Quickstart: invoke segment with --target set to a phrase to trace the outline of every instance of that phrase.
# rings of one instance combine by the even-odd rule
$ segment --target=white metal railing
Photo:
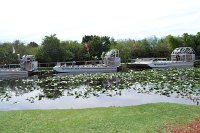
[[[16,68],[20,68],[20,65],[18,64],[3,64],[5,65],[0,65],[0,69],[9,69]]]
[[[128,63],[141,62],[147,62],[160,61],[167,61],[167,58],[137,58],[135,59],[131,59],[126,62]]]

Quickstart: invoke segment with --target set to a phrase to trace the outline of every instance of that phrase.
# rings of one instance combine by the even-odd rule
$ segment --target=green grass
[[[162,131],[166,124],[181,123],[186,123],[190,122],[195,118],[200,116],[200,107],[191,105],[184,105],[168,103],[157,103],[155,104],[146,104],[137,106],[121,107],[98,108],[88,109],[80,109],[58,110],[36,110],[14,111],[0,111],[0,132],[3,133],[91,133],[95,132],[104,133],[102,132],[109,133],[153,133],[158,131]]]

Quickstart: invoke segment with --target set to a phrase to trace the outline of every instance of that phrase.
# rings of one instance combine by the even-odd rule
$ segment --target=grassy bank
[[[142,133],[146,132],[153,133],[158,131],[162,131],[166,124],[181,123],[187,123],[191,121],[195,118],[200,116],[200,106],[185,105],[164,103],[158,103],[156,104],[146,104],[137,106],[123,107],[96,108],[90,109],[86,109],[54,110],[37,110],[15,111],[0,111],[0,132],[3,133],[46,133],[44,132],[53,133],[89,133],[95,132],[103,133],[101,132],[125,133],[127,132]]]

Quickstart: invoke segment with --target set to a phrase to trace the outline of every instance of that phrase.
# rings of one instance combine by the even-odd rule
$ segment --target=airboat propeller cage
[[[35,56],[33,55],[23,55],[21,59],[20,60],[20,65],[22,70],[31,71],[37,70],[38,66],[38,62],[36,61],[35,60]]]
[[[195,60],[195,52],[193,48],[189,47],[180,47],[175,49],[174,49],[172,53],[171,54],[171,60],[174,61],[181,61],[190,62],[194,62]]]
[[[105,56],[103,60],[105,65],[108,66],[120,66],[121,60],[121,58],[119,56],[119,50],[115,49],[113,49],[111,50],[105,54]]]

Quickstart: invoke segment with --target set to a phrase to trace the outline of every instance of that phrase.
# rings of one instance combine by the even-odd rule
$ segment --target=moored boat
[[[11,65],[13,64],[9,65],[1,65],[0,70],[0,79],[17,78],[26,77],[34,71],[37,70],[38,66],[38,62],[36,60],[35,62],[35,57],[32,55],[25,55],[20,59],[19,60],[20,64]],[[17,66],[18,68],[15,67]]]
[[[57,72],[70,73],[77,73],[94,72],[116,72],[118,67],[120,66],[121,60],[119,56],[119,50],[114,49],[106,53],[102,61],[101,62],[103,63],[99,63],[96,65],[93,64],[93,65],[76,65],[76,62],[71,62],[71,64],[70,64],[67,62],[58,62],[56,66],[52,68]]]
[[[190,67],[194,66],[195,56],[195,51],[190,47],[181,47],[174,49],[172,53],[171,54],[171,60],[167,60],[166,58],[140,58],[131,60],[131,63],[128,64],[131,65],[131,67],[144,68],[160,68],[177,67]]]

